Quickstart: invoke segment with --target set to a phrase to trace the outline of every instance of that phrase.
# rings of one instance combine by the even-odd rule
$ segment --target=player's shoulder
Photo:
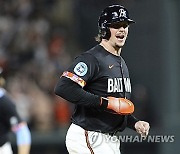
[[[81,54],[74,58],[77,59],[75,58],[85,59],[91,61],[97,61],[97,56],[98,58],[97,54],[98,56],[98,50],[99,52],[98,46],[94,46],[94,47],[86,51],[81,53]]]
[[[82,54],[82,55],[87,56],[88,56],[88,58],[96,59],[98,61],[102,59],[102,57],[106,56],[106,52],[103,51],[105,50],[101,47],[103,46],[100,46],[99,44],[97,45],[83,53]]]
[[[102,50],[103,52],[102,48],[103,49],[99,44],[97,45],[85,52],[85,53],[94,55],[96,57],[102,54],[103,53]]]
[[[7,94],[6,95],[6,90],[2,88],[0,88],[0,106],[1,110],[5,110],[7,107],[8,105],[9,107],[8,103],[9,105],[9,101],[6,100],[9,100]]]

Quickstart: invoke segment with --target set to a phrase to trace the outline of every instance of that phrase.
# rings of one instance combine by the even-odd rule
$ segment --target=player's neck
[[[108,41],[102,40],[100,44],[103,48],[112,54],[118,56],[120,56],[121,52],[121,49],[123,48],[118,48],[114,47],[107,42]]]

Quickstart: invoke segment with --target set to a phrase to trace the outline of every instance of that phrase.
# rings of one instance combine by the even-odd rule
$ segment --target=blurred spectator
[[[56,121],[58,126],[62,127],[62,126],[67,128],[70,124],[70,120],[69,120],[71,116],[71,112],[73,108],[73,106],[71,107],[67,102],[67,101],[62,98],[60,98],[56,96],[54,96],[55,98],[55,113]]]
[[[73,5],[71,0],[67,1],[47,0],[43,1],[25,0],[19,0],[15,2],[10,0],[11,1],[0,1],[0,13],[0,66],[4,67],[7,79],[7,88],[12,96],[14,97],[18,113],[29,123],[32,130],[45,131],[50,131],[59,127],[63,127],[67,125],[69,121],[68,121],[71,110],[71,106],[65,106],[62,100],[57,100],[54,96],[54,85],[61,74],[57,75],[58,73],[63,71],[68,65],[71,60],[71,56],[69,55],[66,38],[68,28],[67,27],[72,20],[71,19],[73,15],[72,10]],[[68,13],[64,12],[68,11]]]
[[[3,70],[1,66],[0,69],[0,154],[13,154],[13,153],[10,142],[8,136],[9,132],[13,131],[16,135],[16,142],[18,149],[18,154],[28,154],[30,153],[31,141],[31,134],[27,125],[26,121],[22,118],[21,118],[16,109],[16,107],[14,103],[14,99],[13,98],[11,99],[8,94],[6,90],[3,88],[5,84],[5,79],[3,78],[2,71]]]
[[[23,72],[19,72],[19,74],[17,74],[12,78],[9,79],[9,84],[8,88],[11,94],[15,99],[15,101],[20,115],[29,122],[31,128],[35,130],[42,131],[49,131],[54,129],[55,128],[54,123],[54,118],[52,98],[48,95],[45,94],[34,82],[34,81],[29,79]],[[24,102],[21,101],[25,100],[24,101]]]

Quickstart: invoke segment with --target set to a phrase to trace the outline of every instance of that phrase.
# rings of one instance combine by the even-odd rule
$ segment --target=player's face
[[[128,35],[128,30],[129,26],[128,22],[118,22],[120,23],[111,24],[110,28],[111,36],[109,40],[109,42],[111,45],[112,46],[116,48],[120,48],[124,46],[126,39]]]

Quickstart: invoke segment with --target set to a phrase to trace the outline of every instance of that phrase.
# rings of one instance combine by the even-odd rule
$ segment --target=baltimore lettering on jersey
[[[132,93],[131,92],[131,86],[130,79],[128,78],[122,78],[124,79],[120,78],[109,78],[108,81],[108,87],[107,91],[108,93],[115,92],[123,92],[123,81],[125,86],[125,91],[128,92]]]

